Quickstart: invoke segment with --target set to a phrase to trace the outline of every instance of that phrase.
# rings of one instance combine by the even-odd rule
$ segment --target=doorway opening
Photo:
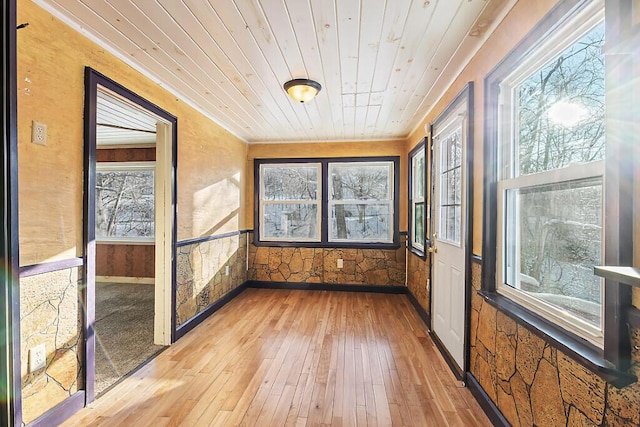
[[[158,124],[167,124],[165,120],[100,86],[97,93],[95,216],[96,234],[95,328],[96,340],[95,367],[95,391],[98,396],[165,347],[154,343],[156,217],[155,177],[156,173],[156,142]]]
[[[175,320],[174,308],[175,292],[175,184],[176,118],[92,69],[86,69],[85,140],[85,288],[84,293],[86,346],[85,351],[86,405],[157,354],[173,341]]]

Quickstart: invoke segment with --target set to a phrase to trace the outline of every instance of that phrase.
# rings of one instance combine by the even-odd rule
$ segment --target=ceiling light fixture
[[[312,100],[318,94],[321,89],[321,85],[317,82],[309,79],[294,79],[284,83],[284,89],[294,101],[304,103]]]

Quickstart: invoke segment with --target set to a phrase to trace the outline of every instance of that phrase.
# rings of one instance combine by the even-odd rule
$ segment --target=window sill
[[[524,324],[529,330],[579,363],[614,386],[620,388],[636,382],[637,378],[633,375],[617,369],[612,363],[604,359],[601,350],[586,341],[571,334],[538,315],[512,301],[508,298],[493,292],[478,291],[479,295],[487,302],[518,322]]]
[[[640,268],[632,267],[616,267],[596,266],[594,269],[595,274],[608,280],[636,287],[640,287]]]
[[[424,260],[426,259],[426,255],[425,251],[417,249],[411,246],[408,246],[408,248],[409,252],[410,252],[416,256]]]
[[[392,250],[398,250],[401,245],[398,243],[351,243],[337,242],[333,243],[319,242],[302,242],[280,241],[262,241],[254,240],[253,245],[259,247],[285,247],[308,248],[322,248],[365,249]]]
[[[155,245],[155,240],[133,240],[135,239],[126,240],[128,239],[101,240],[96,239],[96,245],[120,245],[143,246],[151,246]]]

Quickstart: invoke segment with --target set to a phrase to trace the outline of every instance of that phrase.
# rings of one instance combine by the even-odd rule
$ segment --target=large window
[[[422,256],[425,250],[426,231],[425,227],[428,214],[426,203],[426,182],[425,141],[423,141],[409,154],[409,162],[410,198],[409,209],[410,248]]]
[[[155,230],[155,217],[154,176],[155,162],[97,163],[96,184],[96,239],[100,241],[153,242]]]
[[[497,198],[498,208],[496,281],[498,292],[514,300],[568,330],[599,346],[603,346],[603,283],[593,272],[593,267],[603,263],[603,185],[605,142],[605,73],[603,52],[604,28],[602,11],[592,11],[579,17],[541,45],[501,81],[498,123],[499,135]]]
[[[397,245],[398,223],[396,218],[398,185],[397,180],[398,158],[361,158],[355,159],[314,159],[256,160],[256,235],[258,244],[291,244],[311,246]]]
[[[320,241],[320,211],[319,204],[322,186],[319,180],[321,173],[320,163],[310,163],[308,164],[263,164],[260,168],[260,195],[261,239],[273,241],[305,241],[316,242]]]

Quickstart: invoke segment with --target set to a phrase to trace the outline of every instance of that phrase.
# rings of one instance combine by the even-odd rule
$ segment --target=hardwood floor
[[[491,425],[470,392],[455,379],[438,352],[406,296],[366,293],[248,289],[148,364],[67,421],[64,425],[197,426],[387,426],[487,426]]]

